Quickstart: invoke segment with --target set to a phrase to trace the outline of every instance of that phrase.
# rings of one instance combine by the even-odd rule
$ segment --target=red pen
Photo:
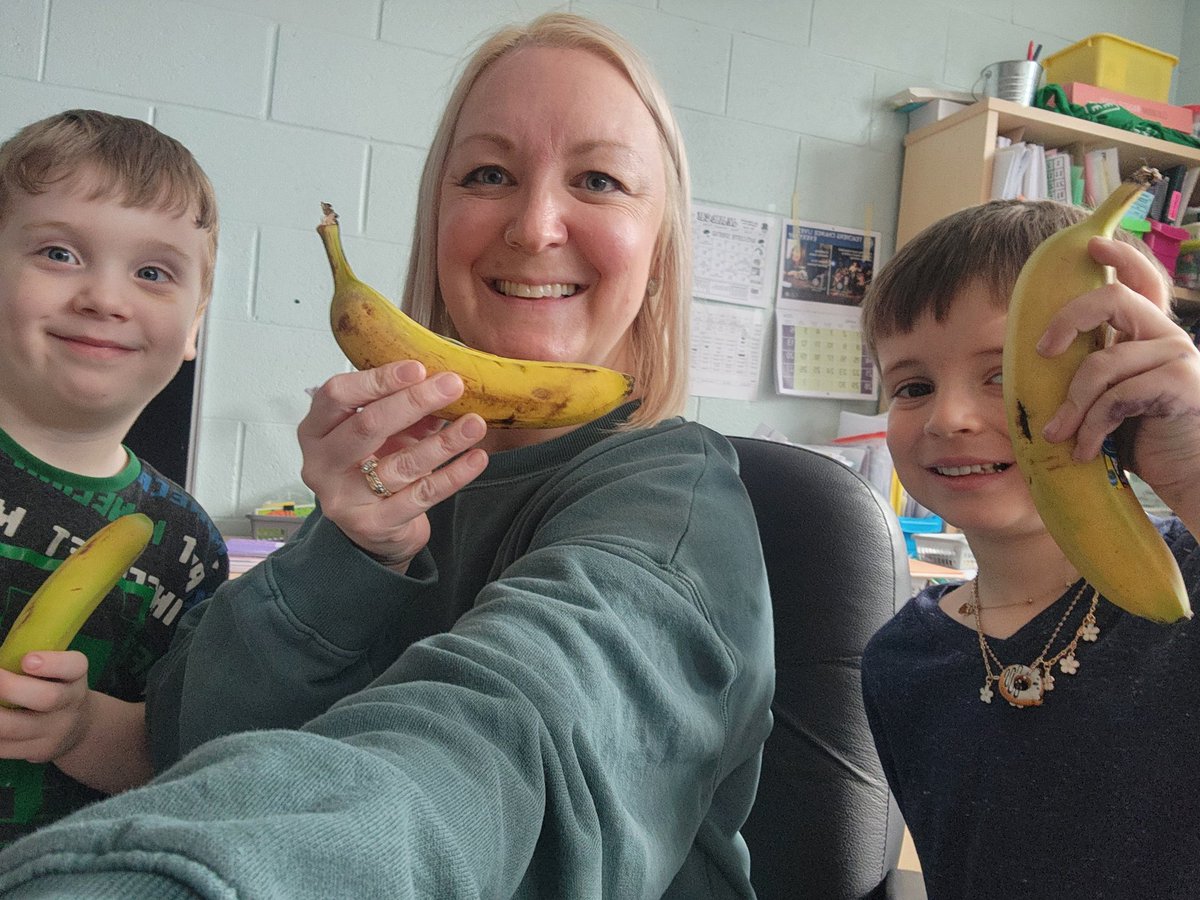
[[[1034,41],[1030,40],[1027,50],[1027,60],[1034,60]]]

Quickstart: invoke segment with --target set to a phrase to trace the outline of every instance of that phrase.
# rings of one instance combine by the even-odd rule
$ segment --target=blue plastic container
[[[943,531],[943,521],[938,515],[923,517],[899,517],[900,526],[904,534],[907,552],[910,557],[917,558],[916,546],[912,535],[916,533],[934,533]]]

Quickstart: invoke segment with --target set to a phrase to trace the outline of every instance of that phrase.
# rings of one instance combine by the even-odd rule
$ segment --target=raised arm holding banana
[[[1200,859],[1191,840],[1200,817],[1200,772],[1184,754],[1200,744],[1200,627],[1190,615],[1200,575],[1200,353],[1170,314],[1170,281],[1140,241],[1106,238],[1120,211],[1105,205],[1094,215],[1050,202],[997,201],[950,215],[913,239],[880,271],[864,303],[864,329],[878,360],[888,401],[888,445],[905,490],[966,535],[979,567],[973,581],[926,587],[872,639],[863,661],[864,698],[881,760],[917,848],[930,898],[1037,896],[1192,896],[1200,879]],[[1123,467],[1146,479],[1174,513],[1150,521],[1132,496]],[[1132,200],[1136,186],[1113,200]]]

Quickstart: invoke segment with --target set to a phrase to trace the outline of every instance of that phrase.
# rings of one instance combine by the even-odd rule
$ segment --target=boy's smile
[[[1015,462],[1007,427],[1002,391],[1001,364],[1006,314],[977,289],[960,290],[944,323],[927,316],[910,332],[879,338],[877,348],[885,392],[889,399],[888,444],[896,471],[906,490],[920,503],[962,529],[1003,527],[1024,519],[1029,526],[1039,522],[1022,475]]]
[[[125,432],[143,406],[166,385],[184,360],[194,358],[202,308],[203,278],[209,255],[208,234],[194,225],[194,211],[181,216],[151,208],[124,206],[120,196],[95,198],[96,174],[87,169],[33,196],[17,191],[10,197],[0,221],[0,377],[5,383],[3,419],[17,429],[29,421],[69,430],[103,423]]]

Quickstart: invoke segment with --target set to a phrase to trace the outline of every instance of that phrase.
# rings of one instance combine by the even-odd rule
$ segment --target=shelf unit
[[[989,200],[997,136],[1001,135],[1050,147],[1062,147],[1076,143],[1084,148],[1117,147],[1123,176],[1143,164],[1162,168],[1178,164],[1200,166],[1200,150],[1050,111],[988,97],[944,119],[909,133],[904,139],[905,151],[896,241],[899,248],[923,228],[950,213]],[[1200,316],[1200,291],[1175,288],[1179,312],[1186,317]]]

